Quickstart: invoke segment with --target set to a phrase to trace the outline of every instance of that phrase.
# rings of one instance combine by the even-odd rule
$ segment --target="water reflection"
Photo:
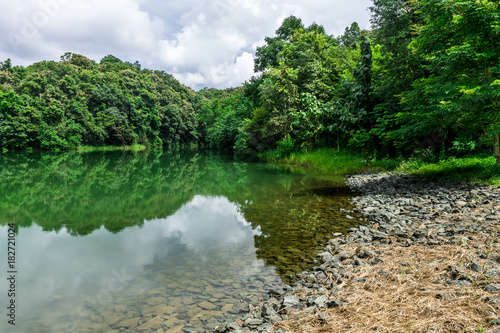
[[[126,229],[119,233],[113,234],[102,228],[84,237],[72,237],[64,228],[58,232],[42,232],[40,227],[22,228],[18,236],[19,252],[18,267],[21,267],[18,277],[19,328],[28,331],[60,329],[81,329],[90,327],[106,331],[117,327],[113,321],[123,312],[114,310],[117,306],[127,304],[127,310],[135,309],[138,324],[147,321],[148,317],[141,314],[158,304],[147,304],[152,295],[142,292],[165,288],[153,295],[164,299],[163,304],[171,305],[175,308],[164,320],[173,319],[172,325],[186,324],[192,321],[201,326],[208,322],[219,323],[229,320],[235,316],[229,307],[222,311],[224,299],[242,301],[242,293],[255,297],[246,299],[256,301],[269,288],[278,286],[280,282],[273,268],[266,265],[256,257],[252,236],[260,234],[244,218],[237,206],[224,197],[197,196],[169,217],[146,221],[142,227]],[[198,304],[212,298],[214,315],[204,321],[181,314],[201,309]],[[200,293],[189,292],[193,280]],[[3,320],[0,324],[1,331],[5,332],[8,327]],[[6,229],[2,226],[2,243],[5,241]],[[4,291],[7,283],[2,280],[0,286]],[[229,287],[220,281],[232,281]],[[131,303],[129,295],[137,295]],[[232,288],[233,282],[239,288]]]
[[[290,281],[290,276],[312,264],[307,262],[322,245],[331,232],[343,232],[358,222],[346,219],[339,208],[349,209],[350,192],[343,186],[259,164],[240,163],[215,155],[192,152],[169,152],[154,151],[142,153],[113,153],[8,154],[0,155],[0,225],[15,222],[20,226],[18,255],[19,315],[28,331],[34,332],[37,327],[42,331],[70,331],[84,327],[91,331],[122,329],[145,324],[155,316],[161,315],[168,328],[188,324],[207,327],[237,314],[245,304],[256,300],[266,288]],[[1,227],[0,246],[5,247],[6,227]],[[208,302],[210,310],[200,307],[200,302]],[[0,282],[3,291],[6,280]]]
[[[252,229],[251,224],[247,222],[235,204],[229,202],[228,198],[222,197],[208,197],[196,195],[192,200],[173,215],[165,219],[155,220],[163,223],[163,236],[171,238],[178,238],[181,243],[186,245],[190,249],[202,254],[207,252],[215,245],[219,247],[223,247],[228,244],[241,244],[250,241],[253,247],[253,235],[261,235],[260,226],[249,233]]]

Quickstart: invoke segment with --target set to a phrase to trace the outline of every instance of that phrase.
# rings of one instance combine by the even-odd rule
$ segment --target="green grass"
[[[496,163],[494,156],[484,155],[477,155],[459,158],[451,157],[436,163],[425,163],[418,159],[410,159],[402,162],[397,169],[399,171],[410,173],[426,178],[436,180],[446,180],[473,183],[477,183],[500,186],[500,165]]]
[[[123,146],[80,146],[75,148],[75,150],[80,151],[111,151],[126,150],[137,151],[146,150],[147,148],[146,146],[137,144],[133,144],[135,145]]]
[[[275,150],[261,155],[261,158],[274,164],[283,165],[295,170],[325,175],[345,176],[368,171],[395,171],[413,174],[427,179],[466,182],[500,186],[500,165],[496,163],[495,157],[487,154],[459,157],[450,157],[434,163],[424,161],[419,158],[412,158],[404,160],[398,159],[377,159],[367,160],[361,155],[344,150],[338,151],[331,148],[321,148],[308,153],[294,153],[282,158]]]
[[[286,157],[277,157],[277,153],[272,151],[266,153],[261,156],[264,160],[281,165],[285,165],[293,168],[294,167],[331,174],[343,176],[355,174],[367,171],[384,170],[392,170],[396,167],[398,163],[395,159],[367,160],[361,155],[342,150],[338,151],[331,148],[321,148],[308,153],[293,153]]]

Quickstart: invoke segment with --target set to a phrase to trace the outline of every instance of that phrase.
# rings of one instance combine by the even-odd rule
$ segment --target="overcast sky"
[[[265,36],[274,36],[275,31],[286,17],[293,15],[301,18],[306,26],[314,22],[324,26],[328,33],[337,36],[343,33],[345,28],[355,21],[364,29],[369,29],[369,0],[217,0],[16,0],[0,0],[0,61],[10,58],[14,65],[26,65],[43,60],[57,60],[66,52],[80,53],[98,62],[106,55],[111,54],[125,61],[134,62],[138,60],[144,68],[164,70],[173,75],[181,82],[197,90],[204,87],[222,88],[239,86],[253,75],[253,58],[257,46],[263,45]]]

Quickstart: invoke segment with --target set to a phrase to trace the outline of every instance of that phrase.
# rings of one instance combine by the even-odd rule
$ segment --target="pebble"
[[[383,261],[376,254],[362,247],[372,243],[406,247],[414,245],[432,246],[450,244],[465,246],[475,242],[470,237],[462,236],[466,233],[481,233],[489,230],[490,224],[500,222],[500,189],[476,184],[434,182],[399,173],[365,173],[347,178],[348,185],[359,194],[351,200],[358,207],[350,211],[339,209],[343,212],[349,212],[348,218],[357,213],[363,214],[369,222],[362,226],[350,229],[347,235],[339,233],[332,233],[333,238],[318,256],[318,265],[298,275],[299,280],[290,286],[285,285],[282,292],[271,291],[269,300],[263,302],[262,306],[249,312],[244,319],[246,323],[263,323],[256,326],[247,325],[242,331],[225,326],[217,328],[216,332],[274,332],[269,325],[287,317],[279,317],[288,308],[305,311],[302,313],[322,313],[315,309],[340,307],[347,301],[335,298],[335,285],[343,280],[352,278],[358,266],[375,266]],[[487,269],[471,261],[464,268],[449,266],[446,276],[446,283],[463,287],[469,286],[473,283],[470,272],[484,272],[485,276],[496,277],[500,275],[500,255],[494,254],[477,253],[484,259],[489,258]],[[359,244],[355,253],[339,250],[339,246],[352,243]],[[500,291],[500,285],[490,284],[484,287],[485,291],[493,293]],[[500,306],[500,297],[488,297],[484,301]],[[337,280],[327,283],[324,278],[325,274]],[[352,282],[365,283],[364,279],[356,279]],[[499,318],[492,325],[498,325]],[[257,321],[250,321],[251,317]]]

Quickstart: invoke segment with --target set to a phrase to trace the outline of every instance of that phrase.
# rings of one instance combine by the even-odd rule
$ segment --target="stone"
[[[374,256],[373,252],[372,252],[361,247],[357,249],[356,248],[355,254],[358,258],[363,259],[365,259],[370,258]]]
[[[493,325],[492,326],[496,325],[500,325],[500,317],[490,322],[489,325]]]
[[[221,309],[222,312],[230,312],[228,311],[232,310],[233,306],[233,304],[225,304]]]
[[[334,256],[331,253],[327,252],[323,252],[319,254],[318,257],[320,257],[323,263],[328,263],[333,261],[334,260]]]
[[[276,313],[276,312],[273,307],[273,306],[267,303],[264,303],[262,307],[262,309],[261,316],[263,317],[268,316],[272,314]]]
[[[182,332],[182,330],[184,326],[185,325],[178,325],[176,326],[175,326],[166,330],[166,331],[163,332],[167,333],[178,333]]]
[[[197,305],[203,309],[208,310],[213,310],[218,309],[216,308],[218,307],[213,304],[209,302],[205,301],[202,302]]]
[[[490,269],[486,271],[485,275],[489,277],[498,277],[500,275],[498,270],[494,269]]]
[[[107,322],[110,326],[113,326],[119,322],[127,318],[127,316],[123,314],[113,313],[115,314],[105,317]]]
[[[158,316],[153,318],[136,328],[136,332],[150,332],[154,330],[158,330],[161,327],[164,320],[162,317]]]
[[[114,311],[121,313],[123,313],[127,311],[127,307],[124,305],[117,305],[114,307]]]
[[[464,280],[454,280],[449,283],[459,287],[469,287],[473,284],[471,282]]]
[[[246,319],[243,325],[245,327],[255,327],[260,325],[264,322],[263,321],[262,319],[251,318],[247,318],[249,319]]]
[[[343,300],[330,300],[325,303],[325,304],[327,308],[333,308],[342,306],[346,302]]]
[[[486,300],[488,302],[494,304],[498,306],[500,306],[500,297],[487,297]]]
[[[468,273],[468,272],[461,268],[456,266],[449,266],[448,269],[447,269],[452,279],[457,280],[466,280],[470,282],[470,277]]]
[[[328,300],[328,297],[325,295],[323,295],[318,297],[314,300],[314,304],[319,307],[321,308],[325,306],[325,304]]]
[[[500,290],[500,285],[495,284],[491,284],[487,286],[483,289],[487,292],[499,292]]]
[[[126,328],[131,330],[137,327],[138,322],[140,318],[139,317],[135,317],[135,318],[126,319],[121,321],[118,323],[117,323],[116,327],[121,328]]]
[[[285,307],[292,306],[297,304],[301,301],[299,299],[293,296],[289,295],[288,295],[283,298],[282,306],[283,305]]]
[[[153,306],[157,305],[164,304],[166,303],[166,299],[165,297],[157,296],[158,297],[153,297],[149,298],[146,302],[147,304]]]

